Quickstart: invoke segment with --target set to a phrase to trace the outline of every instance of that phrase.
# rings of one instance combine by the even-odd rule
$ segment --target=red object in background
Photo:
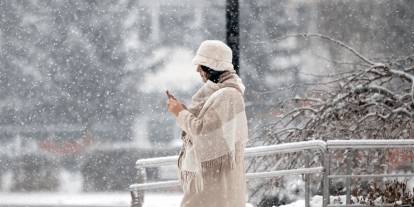
[[[93,143],[93,139],[91,135],[91,133],[87,132],[83,138],[79,140],[75,141],[72,140],[68,141],[58,142],[54,140],[43,140],[38,143],[39,148],[43,151],[57,155],[62,156],[68,155],[79,154],[84,151],[89,146]]]

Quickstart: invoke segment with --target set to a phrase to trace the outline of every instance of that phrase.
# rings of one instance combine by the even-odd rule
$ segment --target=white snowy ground
[[[84,193],[80,194],[54,193],[0,193],[0,206],[15,207],[71,207],[130,207],[130,196],[128,192],[123,193]],[[182,194],[178,193],[147,193],[145,196],[144,207],[178,207],[182,198]],[[313,196],[310,201],[310,207],[322,207],[322,196]],[[301,199],[297,201],[286,205],[279,206],[282,207],[305,207],[305,201]],[[338,199],[344,201],[346,196],[333,196],[329,199],[331,203],[337,203]],[[255,207],[250,204],[246,204],[246,207]]]
[[[63,207],[130,207],[130,196],[128,192],[119,193],[0,193],[0,206],[15,207],[58,207],[56,206]],[[182,198],[182,194],[178,193],[146,193],[144,203],[144,207],[178,207]],[[310,201],[310,207],[322,207],[322,196],[313,196]],[[306,202],[302,199],[297,201],[280,207],[304,207]],[[331,197],[331,203],[335,202],[336,197]],[[246,207],[255,207],[250,204],[246,204]],[[341,200],[345,200],[345,196],[342,196]]]
[[[128,192],[123,193],[83,193],[81,194],[65,193],[0,193],[0,206],[15,207],[49,207],[53,206],[70,207],[126,207],[130,207],[130,196]],[[182,198],[182,194],[176,193],[147,193],[145,196],[144,207],[178,207]],[[250,205],[246,205],[246,207],[254,207]]]
[[[82,194],[65,193],[0,193],[0,206],[7,206],[11,207],[20,206],[34,206],[38,207],[55,206],[87,206],[118,207],[129,207],[131,199],[128,191],[123,193],[80,193]],[[145,197],[144,207],[175,207],[179,206],[182,195],[177,193],[148,193]]]
[[[310,199],[310,207],[321,207],[322,205],[322,200],[323,202],[322,196],[315,196]],[[285,205],[279,206],[282,207],[304,207],[305,205],[305,200],[298,200],[298,201]]]

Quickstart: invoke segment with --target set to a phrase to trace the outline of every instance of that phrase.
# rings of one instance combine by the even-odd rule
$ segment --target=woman
[[[182,130],[183,147],[180,153],[178,162],[179,176],[184,194],[180,207],[245,207],[246,198],[246,186],[244,170],[244,148],[247,141],[248,132],[244,101],[243,96],[245,88],[232,66],[232,51],[227,45],[220,41],[214,40],[207,40],[201,44],[193,61],[204,83],[202,87],[193,95],[191,105],[187,108],[173,96],[167,101],[168,109],[176,118],[177,123]]]

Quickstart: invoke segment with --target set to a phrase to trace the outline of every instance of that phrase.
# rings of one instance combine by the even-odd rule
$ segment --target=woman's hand
[[[174,98],[169,98],[167,101],[167,107],[169,112],[173,114],[173,115],[177,117],[179,113],[180,112],[185,109],[186,109],[185,105],[183,104],[179,101]]]

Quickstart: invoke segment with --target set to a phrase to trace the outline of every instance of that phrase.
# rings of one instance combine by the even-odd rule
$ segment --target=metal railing
[[[350,150],[361,149],[365,150],[372,149],[403,148],[414,148],[414,139],[404,140],[330,140],[326,142],[318,140],[289,143],[267,146],[248,148],[245,151],[245,158],[251,157],[298,152],[312,150],[316,150],[320,151],[322,158],[321,166],[317,167],[309,167],[309,162],[305,162],[305,168],[262,172],[255,172],[246,174],[247,179],[266,178],[296,174],[305,175],[305,206],[310,207],[310,180],[309,176],[312,174],[322,173],[323,185],[323,207],[344,206],[350,206],[350,194],[351,178],[355,177],[364,178],[387,177],[412,177],[414,174],[375,174],[355,175],[348,169],[347,174],[341,175],[330,175],[330,153],[336,150]],[[144,183],[133,184],[128,187],[131,192],[132,198],[131,207],[138,207],[143,204],[138,202],[143,199],[144,191],[147,190],[167,188],[179,186],[179,180],[172,180],[168,181],[147,183],[144,180]],[[347,178],[346,188],[347,192],[345,205],[329,205],[330,194],[329,190],[330,186],[330,179]],[[145,167],[158,167],[162,166],[173,165],[177,163],[178,156],[165,157],[145,159],[141,159],[136,162],[136,166],[138,173],[145,177]],[[308,160],[309,157],[304,158]]]
[[[414,139],[396,140],[397,139],[389,140],[376,140],[370,139],[372,140],[327,140],[327,152],[326,154],[328,163],[326,163],[324,167],[329,174],[324,178],[328,188],[331,179],[345,178],[346,196],[345,204],[340,205],[338,204],[332,204],[326,203],[325,207],[350,206],[365,206],[361,205],[351,204],[351,192],[352,178],[368,179],[373,178],[398,177],[414,177],[414,174],[353,174],[351,164],[351,156],[347,156],[346,161],[346,174],[338,175],[332,175],[330,172],[331,168],[330,162],[330,158],[331,152],[334,152],[336,150],[347,150],[350,152],[354,150],[366,150],[379,149],[402,148],[414,148]],[[330,197],[328,190],[328,194],[324,195],[324,197]],[[385,204],[383,206],[394,206]]]
[[[324,154],[326,150],[326,143],[319,140],[315,140],[309,141],[282,144],[249,148],[245,148],[245,158],[277,154],[290,153],[311,150],[317,150]],[[278,176],[292,175],[294,174],[305,175],[305,194],[307,206],[309,206],[310,195],[309,180],[309,174],[323,173],[322,163],[320,167],[308,167],[295,169],[261,172],[246,173],[246,179],[265,178],[270,178]],[[179,180],[169,180],[160,182],[131,184],[129,188],[133,195],[132,198],[133,207],[141,206],[137,200],[142,200],[144,190],[149,190],[167,188],[179,186]],[[140,175],[145,175],[145,167],[158,167],[177,164],[178,156],[167,156],[169,157],[164,157],[145,159],[141,159],[136,162],[136,167]]]

